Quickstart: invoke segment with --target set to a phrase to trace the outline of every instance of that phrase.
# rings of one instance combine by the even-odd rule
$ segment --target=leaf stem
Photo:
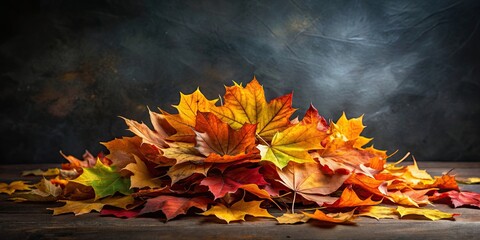
[[[295,213],[294,209],[296,198],[297,193],[295,190],[294,192],[292,204],[292,208],[291,211],[292,209],[292,214]]]
[[[269,143],[268,145],[268,142],[263,139],[257,132],[256,134],[257,138],[261,140],[263,143],[269,147],[271,147]]]

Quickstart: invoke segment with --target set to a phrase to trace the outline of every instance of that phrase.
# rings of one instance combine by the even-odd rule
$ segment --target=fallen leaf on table
[[[291,224],[304,223],[308,221],[311,218],[302,213],[286,213],[281,216],[276,218],[279,224]]]
[[[134,210],[116,209],[104,208],[100,211],[100,215],[103,216],[107,216],[112,215],[118,218],[133,218],[138,216],[140,210]]]
[[[96,201],[92,199],[88,200],[79,201],[59,200],[66,203],[64,206],[53,208],[46,208],[49,210],[54,210],[53,215],[58,215],[68,213],[74,213],[76,216],[88,213],[95,211],[100,212],[105,205],[113,206],[119,208],[126,209],[128,205],[133,204],[134,202],[134,197],[130,196],[116,197],[110,197],[106,198]]]
[[[400,217],[403,217],[407,215],[417,215],[425,217],[433,221],[439,220],[442,219],[453,219],[454,216],[457,216],[461,214],[449,213],[443,212],[435,209],[431,209],[413,208],[406,208],[401,206],[397,206],[397,211],[400,215]]]
[[[465,191],[459,192],[461,191],[456,191],[452,190],[447,192],[441,193],[436,192],[429,198],[433,201],[437,201],[445,198],[449,198],[454,207],[469,206],[474,206],[480,208],[480,193]]]
[[[365,216],[374,218],[379,219],[386,219],[384,218],[393,219],[398,218],[398,214],[396,209],[394,208],[382,206],[365,206],[367,207],[363,207],[359,208],[359,212],[356,216]]]
[[[218,218],[223,220],[229,223],[232,221],[238,221],[240,220],[245,221],[245,216],[250,215],[256,217],[261,217],[274,218],[266,209],[260,208],[261,201],[255,201],[245,202],[243,199],[233,204],[230,208],[224,205],[219,203],[219,204],[212,207],[208,210],[200,214],[206,216],[210,215],[214,215]]]
[[[39,169],[22,171],[22,176],[34,175],[35,176],[56,176],[60,174],[60,169],[58,168],[52,168],[45,170],[46,171]]]
[[[40,182],[34,185],[35,189],[32,189],[31,191],[19,193],[15,193],[14,198],[13,200],[18,201],[33,201],[37,202],[56,201],[58,196],[62,195],[62,188],[53,184],[48,180],[44,178],[40,181]]]
[[[470,177],[466,178],[460,177],[456,177],[457,182],[464,184],[480,184],[480,177]]]
[[[30,190],[31,185],[26,184],[24,181],[14,181],[9,184],[7,183],[0,183],[0,193],[6,193],[10,195],[16,191],[25,191]]]
[[[186,214],[189,209],[193,207],[200,209],[204,211],[207,209],[208,205],[213,200],[203,197],[197,197],[189,198],[170,196],[164,195],[153,198],[147,200],[144,207],[139,213],[140,215],[147,213],[161,211],[165,214],[167,222],[168,221],[182,214]]]
[[[349,222],[355,218],[354,214],[355,210],[355,209],[349,212],[330,213],[326,214],[320,210],[317,210],[312,214],[304,212],[304,216],[305,215],[311,219],[313,219],[325,222],[340,223],[344,223]]]

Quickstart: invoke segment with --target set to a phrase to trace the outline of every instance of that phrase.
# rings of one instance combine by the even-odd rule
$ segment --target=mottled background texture
[[[171,106],[179,101],[179,92],[190,93],[199,87],[209,99],[224,95],[224,85],[234,81],[246,83],[255,75],[264,86],[268,99],[294,91],[294,107],[298,108],[296,115],[302,116],[311,101],[327,119],[337,120],[344,110],[350,118],[364,114],[365,136],[374,138],[374,145],[391,153],[398,149],[397,159],[409,150],[420,161],[480,161],[480,1],[417,0],[403,1],[123,1],[1,1],[0,79],[1,89],[1,163],[63,162],[59,151],[80,157],[87,148],[93,153],[106,150],[98,143],[131,134],[118,116],[147,122],[146,106],[174,111]]]

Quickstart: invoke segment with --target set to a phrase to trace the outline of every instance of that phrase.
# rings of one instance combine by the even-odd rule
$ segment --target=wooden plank
[[[120,219],[112,217],[103,217],[95,213],[75,217],[71,214],[52,216],[47,207],[53,207],[63,205],[59,203],[15,203],[6,201],[7,195],[2,195],[0,199],[0,232],[3,239],[130,239],[134,238],[189,239],[355,239],[415,239],[419,238],[436,239],[476,239],[480,234],[480,209],[462,208],[453,209],[445,205],[438,205],[434,207],[443,211],[462,214],[454,221],[446,220],[436,221],[408,219],[384,219],[379,221],[369,218],[359,218],[354,225],[337,225],[314,222],[298,225],[278,225],[274,219],[247,218],[248,222],[235,222],[227,224],[212,217],[194,216],[184,216],[166,223],[159,217],[142,217],[130,219]],[[454,167],[458,174],[473,176],[480,175],[480,164],[474,163],[457,164],[453,163],[439,165],[433,162],[427,170],[439,172],[447,171]],[[22,170],[53,167],[50,165],[10,165],[0,167],[0,179],[11,181],[18,179]],[[480,185],[461,185],[463,189],[480,192]],[[283,213],[278,210],[272,209],[272,214],[278,216]],[[38,180],[38,177],[24,177],[24,179]]]

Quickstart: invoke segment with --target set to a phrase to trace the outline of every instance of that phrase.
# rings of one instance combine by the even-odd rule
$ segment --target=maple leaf
[[[121,169],[131,163],[135,163],[135,159],[134,159],[133,155],[142,156],[140,149],[142,143],[142,139],[137,136],[133,137],[123,137],[120,139],[115,139],[111,141],[107,142],[101,142],[101,144],[105,146],[110,152],[106,157],[111,160],[113,165]]]
[[[396,209],[394,208],[382,206],[364,206],[366,207],[361,207],[359,210],[359,214],[356,215],[359,216],[365,216],[374,218],[378,220],[380,219],[384,219],[388,218],[389,219],[393,219],[398,218],[398,213]]]
[[[134,159],[135,159],[136,163],[131,163],[127,165],[124,169],[125,169],[133,173],[133,174],[130,178],[131,184],[130,189],[133,188],[142,188],[146,187],[153,188],[162,188],[161,185],[161,181],[158,179],[154,179],[149,170],[143,161],[135,155],[133,155]]]
[[[165,139],[169,136],[163,128],[162,124],[158,123],[158,119],[164,119],[163,115],[152,113],[149,108],[149,113],[155,130],[151,130],[148,126],[143,123],[140,123],[136,121],[121,117],[129,128],[127,129],[142,139],[142,143],[152,144],[158,148],[166,147],[167,145]],[[157,116],[162,116],[161,118],[157,118]]]
[[[127,206],[134,203],[134,198],[129,195],[128,196],[118,197],[110,197],[99,200],[101,201],[97,201],[90,199],[91,200],[77,201],[61,200],[59,201],[67,203],[63,206],[55,208],[46,208],[49,210],[54,210],[53,215],[58,215],[68,213],[73,213],[77,216],[95,211],[100,212],[105,205],[107,205],[125,209],[127,208]]]
[[[83,157],[83,160],[81,160],[71,155],[65,155],[61,150],[60,153],[68,162],[69,160],[68,168],[82,168],[87,167],[85,168],[91,167],[95,165],[96,161],[95,157],[88,151],[85,151],[85,152],[82,157]],[[65,165],[62,165],[62,169],[63,167]]]
[[[327,131],[329,126],[328,125],[327,121],[321,116],[320,115],[318,111],[313,105],[314,104],[310,104],[310,106],[307,110],[303,118],[301,123],[306,125],[311,124],[312,124],[316,125],[318,130],[323,131]]]
[[[329,208],[339,208],[350,207],[365,206],[376,205],[380,204],[383,200],[377,201],[375,201],[371,200],[372,195],[367,199],[363,200],[359,198],[357,194],[352,190],[351,186],[345,188],[342,193],[339,199],[337,200],[332,204],[327,203],[323,205]]]
[[[316,151],[314,157],[318,158],[321,164],[329,168],[331,172],[344,171],[351,172],[355,170],[363,172],[362,165],[364,167],[368,165],[372,168],[378,171],[383,170],[383,165],[387,157],[386,152],[378,150],[371,146],[367,148],[362,148],[362,146],[373,140],[370,138],[366,138],[359,135],[365,127],[362,122],[362,116],[358,118],[347,119],[345,113],[343,113],[336,123],[331,123],[330,127],[327,131],[329,135],[323,139],[322,144],[324,149]]]
[[[379,196],[385,196],[388,194],[387,191],[387,182],[383,180],[378,180],[374,178],[368,176],[364,174],[359,174],[353,173],[350,177],[345,180],[345,184],[349,184],[357,186],[371,193],[375,194]]]
[[[167,174],[171,179],[171,185],[172,185],[183,179],[187,178],[194,174],[200,174],[206,176],[208,171],[211,167],[213,163],[200,163],[198,164],[190,162],[184,162],[184,163],[173,165],[175,166],[170,167],[167,173]]]
[[[221,156],[228,155],[232,155],[245,154],[250,146],[255,145],[255,135],[256,125],[252,124],[245,124],[237,130],[232,129],[228,124],[223,122],[212,113],[204,112],[197,112],[195,129],[197,148],[199,152],[208,157],[210,154],[215,153]]]
[[[186,95],[180,92],[180,104],[172,106],[178,110],[178,114],[169,114],[164,111],[162,111],[164,117],[168,122],[176,131],[176,133],[168,137],[168,140],[176,141],[189,142],[194,142],[195,135],[193,130],[195,126],[197,112],[210,112],[211,109],[215,107],[215,102],[218,100],[208,100],[201,92],[197,87],[197,90],[191,94]]]
[[[240,220],[245,221],[245,216],[250,215],[256,217],[261,217],[274,218],[266,209],[260,208],[261,201],[255,201],[245,202],[243,199],[233,204],[230,208],[224,205],[219,203],[219,204],[212,207],[207,211],[199,214],[206,216],[210,215],[214,215],[218,218],[223,220],[229,223],[232,221],[238,221]]]
[[[19,193],[15,193],[14,197],[16,201],[33,201],[37,202],[56,201],[58,196],[59,197],[62,193],[62,188],[54,185],[48,180],[44,178],[34,185],[35,189],[32,189],[31,191]],[[30,185],[27,186],[31,187]]]
[[[412,186],[413,188],[417,189],[438,188],[444,190],[455,190],[459,191],[459,189],[455,176],[450,176],[452,175],[445,174],[440,177],[438,176],[434,176],[434,182],[429,184],[428,183],[426,184],[422,182],[419,184]]]
[[[427,194],[429,191],[436,190],[434,189],[414,190],[410,189],[409,190],[403,191],[398,191],[391,193],[388,194],[388,198],[395,203],[407,206],[412,206],[419,207],[419,205],[431,204],[430,203],[429,198]]]
[[[163,195],[154,198],[148,199],[145,205],[139,213],[140,215],[147,213],[161,211],[165,214],[167,222],[181,214],[186,214],[190,208],[195,207],[204,211],[207,209],[208,205],[211,201],[210,199],[203,197],[199,197],[187,198]]]
[[[257,147],[260,151],[262,161],[263,160],[272,162],[279,168],[284,168],[291,161],[299,163],[314,162],[313,158],[307,151],[322,148],[320,144],[321,139],[324,137],[325,133],[318,130],[314,124],[303,125],[301,124],[297,124],[286,129],[282,132],[275,133],[270,145],[258,145]]]
[[[176,164],[182,164],[180,163],[190,162],[203,163],[205,159],[205,155],[204,157],[195,147],[194,144],[190,143],[174,142],[176,143],[169,143],[170,147],[168,148],[162,149],[164,157],[176,160]]]
[[[279,224],[291,224],[304,223],[306,222],[311,218],[302,213],[286,213],[281,216],[276,218]]]
[[[270,194],[265,190],[264,189],[260,189],[258,185],[256,184],[247,184],[239,187],[240,188],[251,193],[258,197],[263,199],[267,199],[273,202],[274,202],[271,198]]]
[[[26,184],[24,181],[14,181],[9,184],[5,183],[0,183],[0,193],[6,193],[10,195],[16,191],[23,191],[30,190],[31,185]]]
[[[228,123],[232,128],[237,129],[241,128],[246,123],[257,124],[256,132],[259,136],[268,141],[272,139],[273,135],[277,132],[282,131],[290,125],[289,119],[295,110],[291,107],[292,103],[292,94],[288,94],[274,99],[267,103],[263,88],[255,78],[244,87],[236,83],[230,87],[226,87],[226,92],[224,98],[224,105],[220,107],[212,108],[211,112],[215,113],[221,120]]]
[[[101,161],[97,161],[96,166],[89,168],[83,168],[83,173],[77,178],[70,181],[79,183],[87,186],[91,186],[95,192],[95,199],[97,199],[112,195],[118,192],[127,195],[131,193],[130,188],[130,178],[124,178],[117,172],[115,166],[108,166],[104,165]]]
[[[341,186],[348,175],[334,174],[336,175],[326,175],[320,170],[318,162],[301,164],[293,162],[290,162],[283,170],[277,169],[277,171],[282,183],[288,188],[299,194],[306,199],[317,203],[320,205],[326,202],[333,202],[333,197],[325,196],[337,190]]]
[[[435,209],[428,209],[410,208],[406,208],[401,206],[397,206],[397,211],[400,215],[400,217],[403,217],[407,215],[416,215],[423,216],[433,221],[439,220],[442,219],[452,219],[455,217],[453,216],[458,216],[459,214],[443,212]]]
[[[303,213],[303,214],[311,219],[313,219],[325,222],[340,223],[344,223],[349,222],[354,219],[354,215],[355,209],[349,212],[330,213],[326,214],[323,212],[319,210],[317,210],[312,214],[304,212]]]
[[[259,167],[255,168],[248,168],[242,167],[240,168],[236,168],[231,170],[227,170],[219,175],[213,175],[206,178],[201,181],[200,185],[208,186],[209,189],[212,193],[216,199],[224,196],[228,193],[233,193],[237,191],[241,186],[248,184],[266,185],[267,183],[259,172]]]
[[[39,176],[56,176],[60,174],[60,169],[58,168],[52,168],[45,170],[46,171],[40,169],[30,170],[22,171],[21,177],[22,176],[26,176],[30,175]]]
[[[329,131],[331,132],[330,136],[326,139],[329,143],[328,144],[336,148],[339,146],[342,146],[346,144],[350,144],[356,148],[360,148],[372,140],[371,138],[367,138],[360,136],[361,133],[365,127],[362,122],[363,120],[363,115],[357,118],[348,119],[343,111],[341,118],[338,119],[336,123],[331,123]]]
[[[450,191],[441,193],[435,192],[429,199],[433,201],[437,201],[448,197],[455,208],[463,206],[474,206],[480,208],[480,193],[465,191],[458,191],[452,190]]]

